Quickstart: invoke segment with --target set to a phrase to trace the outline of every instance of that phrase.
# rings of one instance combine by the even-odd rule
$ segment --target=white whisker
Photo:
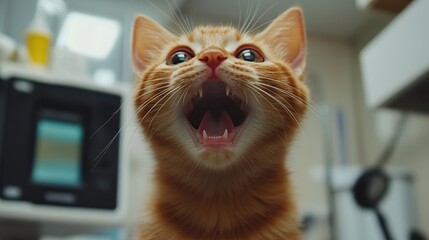
[[[168,93],[169,94],[171,95],[160,107],[153,117],[152,118],[147,128],[150,129],[151,129],[151,126],[153,121],[156,117],[157,115],[162,109],[165,105],[176,93],[182,89],[183,89],[183,85],[182,87],[177,87]]]
[[[289,84],[289,83],[276,79],[264,77],[261,77],[261,79],[272,81],[282,84],[286,85],[289,88],[291,88],[300,93],[306,95],[307,93],[296,87]],[[314,101],[310,98],[309,98],[305,100],[309,101],[308,102],[308,107],[310,111],[314,113],[318,118],[319,116],[320,118],[321,114],[318,108],[315,107],[315,105]],[[274,86],[268,85],[269,86],[277,89],[278,90],[283,92],[284,93],[289,95],[289,96],[302,103],[305,103],[304,100],[292,93],[279,88]]]

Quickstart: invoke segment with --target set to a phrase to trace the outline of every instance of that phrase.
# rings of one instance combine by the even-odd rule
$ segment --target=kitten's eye
[[[181,51],[174,52],[174,53],[170,55],[169,59],[167,60],[167,64],[170,65],[176,65],[185,62],[189,60],[193,57],[192,54],[186,51],[180,50]]]
[[[264,59],[260,53],[255,50],[251,49],[242,49],[236,56],[236,57],[241,59],[245,61],[254,62],[263,62],[264,60]]]

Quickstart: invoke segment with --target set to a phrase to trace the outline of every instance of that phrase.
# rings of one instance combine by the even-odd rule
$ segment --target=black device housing
[[[38,82],[22,78],[12,78],[5,81],[0,80],[0,198],[4,200],[30,202],[35,204],[104,209],[115,209],[117,205],[118,175],[118,162],[120,158],[119,146],[121,113],[120,111],[121,95],[75,87]],[[79,163],[79,172],[81,179],[79,186],[67,186],[59,184],[45,184],[35,183],[32,179],[32,172],[35,162],[37,124],[41,118],[73,123],[82,127],[83,133]]]

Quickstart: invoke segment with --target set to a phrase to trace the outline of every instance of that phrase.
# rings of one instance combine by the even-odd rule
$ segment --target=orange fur
[[[300,240],[299,224],[288,173],[285,166],[285,159],[288,149],[306,110],[308,102],[308,91],[302,80],[305,66],[305,38],[301,9],[293,8],[284,13],[262,32],[255,35],[240,32],[232,27],[199,27],[184,36],[175,36],[148,18],[141,16],[136,18],[133,40],[133,59],[139,82],[135,98],[136,112],[145,134],[153,149],[157,163],[155,170],[155,190],[149,216],[142,224],[140,239],[281,239]],[[249,115],[234,146],[220,148],[201,148],[186,128],[182,111],[201,83],[211,74],[211,70],[197,58],[207,51],[219,51],[226,57],[215,73],[230,85],[233,91],[245,99],[250,109]],[[179,65],[165,65],[166,59],[173,50],[184,47],[191,49],[196,56]],[[263,54],[265,61],[260,63],[244,61],[236,57],[236,50],[244,46],[254,48]]]

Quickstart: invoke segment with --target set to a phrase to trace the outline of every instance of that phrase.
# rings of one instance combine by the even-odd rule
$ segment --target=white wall
[[[429,181],[429,175],[427,172],[429,168],[429,116],[420,114],[411,113],[404,127],[403,133],[393,154],[388,166],[400,166],[410,170],[413,176],[414,182],[416,202],[415,202],[417,210],[416,220],[419,224],[419,229],[424,230],[426,235],[429,235],[429,209],[426,203],[429,203],[429,196],[427,188]],[[383,109],[377,110],[369,109],[365,106],[363,94],[356,100],[359,105],[359,118],[360,122],[358,128],[360,135],[360,148],[364,165],[373,165],[386,146],[395,129],[396,125],[401,113],[399,111]],[[362,93],[362,86],[356,86]]]
[[[0,32],[3,32],[4,30],[4,28],[7,10],[7,0],[0,0]]]
[[[328,207],[326,187],[324,177],[321,173],[328,157],[327,153],[331,152],[332,161],[337,164],[342,161],[339,146],[340,139],[338,132],[338,123],[336,119],[336,111],[344,111],[346,130],[345,146],[347,150],[346,160],[351,164],[356,163],[359,158],[356,146],[356,117],[353,98],[354,93],[353,84],[353,55],[352,48],[347,42],[319,36],[309,35],[308,40],[308,52],[307,81],[312,92],[313,106],[317,108],[327,104],[330,110],[328,124],[331,131],[330,136],[327,140],[324,135],[325,127],[323,123],[322,114],[309,111],[303,125],[303,129],[292,148],[291,155],[289,159],[299,207],[303,213],[313,212],[317,217],[326,219],[328,212]],[[328,239],[326,222],[324,222],[324,232],[318,239]]]
[[[7,13],[4,16],[4,32],[15,40],[19,43],[24,44],[24,35],[25,31],[34,15],[35,9],[38,1],[11,0],[1,0],[6,2],[5,5],[6,7],[4,11]]]
[[[426,173],[429,168],[429,115],[411,113],[404,127],[403,133],[388,165],[393,167],[400,166],[408,170],[412,173],[414,181],[414,192],[416,213],[414,214],[417,227],[425,232],[426,236],[429,236],[429,207],[426,206],[429,201],[429,196],[427,188],[429,181],[429,174]],[[395,125],[401,114],[399,111],[386,109],[371,109],[366,106],[364,97],[362,77],[360,73],[360,66],[358,59],[360,49],[371,39],[375,32],[373,28],[369,27],[365,33],[353,43],[354,53],[354,73],[355,83],[354,87],[357,92],[355,101],[358,120],[357,128],[358,138],[358,147],[361,154],[363,164],[368,166],[373,165],[387,144],[395,129]],[[386,84],[389,84],[387,79]]]

